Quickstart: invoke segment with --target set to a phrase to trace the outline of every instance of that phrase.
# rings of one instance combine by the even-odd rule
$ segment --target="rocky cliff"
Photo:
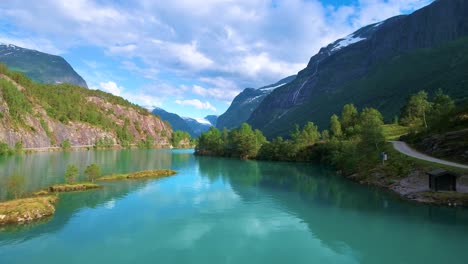
[[[468,37],[468,0],[439,0],[409,15],[394,17],[382,22],[364,27],[344,38],[340,39],[321,49],[318,54],[312,57],[306,68],[300,72],[294,81],[277,89],[265,98],[258,108],[254,111],[248,121],[253,127],[261,129],[267,136],[286,135],[297,124],[302,125],[308,121],[315,121],[322,129],[327,127],[329,117],[334,113],[338,113],[344,104],[353,103],[360,107],[375,107],[382,111],[387,121],[398,113],[406,98],[411,94],[423,89],[431,93],[440,88],[445,92],[455,98],[468,98],[468,71],[468,40],[463,37]]]
[[[170,147],[171,128],[165,122],[139,107],[131,104],[121,98],[103,92],[89,90],[76,86],[69,86],[58,87],[54,85],[44,86],[39,86],[32,83],[30,87],[19,84],[7,75],[0,74],[0,142],[5,142],[12,147],[18,142],[22,142],[25,148],[44,148],[58,146],[65,140],[69,140],[72,145],[94,145],[100,140],[105,140],[113,144],[121,144],[125,139],[128,144],[137,143],[143,140],[154,140],[153,145],[163,147]],[[70,118],[57,118],[57,111],[64,111],[56,105],[53,99],[46,102],[37,95],[41,89],[44,94],[53,98],[54,93],[62,93],[58,97],[68,97],[73,91],[73,97],[76,104],[70,107],[73,111],[66,113]],[[31,83],[24,79],[22,82],[26,84]],[[17,102],[22,102],[21,109]]]

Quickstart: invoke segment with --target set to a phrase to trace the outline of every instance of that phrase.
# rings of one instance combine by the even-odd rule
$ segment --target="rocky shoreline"
[[[23,224],[38,220],[44,219],[51,216],[55,213],[55,209],[54,204],[58,201],[58,197],[54,195],[45,196],[19,199],[0,203],[0,226],[10,224]]]
[[[434,192],[429,189],[427,175],[422,170],[414,170],[406,177],[398,179],[386,177],[385,175],[378,173],[373,173],[370,177],[362,178],[358,173],[347,177],[347,178],[359,183],[379,187],[394,193],[404,200],[425,204],[454,207],[468,207],[468,175],[464,175],[460,177],[457,183],[457,192]]]

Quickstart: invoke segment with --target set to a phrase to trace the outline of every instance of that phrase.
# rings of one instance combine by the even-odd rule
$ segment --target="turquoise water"
[[[359,185],[336,176],[332,171],[314,165],[244,161],[192,156],[191,151],[149,150],[123,150],[117,151],[58,153],[41,153],[0,159],[0,183],[4,183],[8,175],[16,173],[27,177],[27,190],[32,190],[62,181],[65,168],[68,164],[75,164],[83,170],[90,163],[99,163],[104,173],[121,172],[161,168],[169,168],[179,171],[176,176],[159,180],[129,181],[106,183],[103,190],[62,194],[55,215],[44,223],[14,228],[3,228],[0,232],[0,263],[227,263],[468,263],[468,211],[464,209],[443,208],[418,205],[402,201],[393,195],[380,190]],[[0,199],[6,199],[5,189],[1,188]]]

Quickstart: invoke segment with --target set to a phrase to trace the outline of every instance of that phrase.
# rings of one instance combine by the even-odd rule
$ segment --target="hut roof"
[[[456,174],[443,169],[436,169],[434,170],[427,173],[427,174],[434,177],[449,176],[459,176]]]

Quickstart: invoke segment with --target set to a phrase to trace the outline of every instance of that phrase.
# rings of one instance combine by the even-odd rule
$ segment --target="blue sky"
[[[406,14],[428,4],[433,0],[212,0],[173,0],[169,1],[147,0],[76,0],[70,1],[54,0],[29,1],[1,0],[0,5],[0,41],[63,56],[87,82],[90,89],[100,89],[118,95],[147,108],[161,107],[171,112],[194,118],[222,114],[236,95],[246,87],[259,87],[273,83],[284,77],[294,74],[305,67],[308,61],[319,49],[365,25],[377,22],[399,14]]]

